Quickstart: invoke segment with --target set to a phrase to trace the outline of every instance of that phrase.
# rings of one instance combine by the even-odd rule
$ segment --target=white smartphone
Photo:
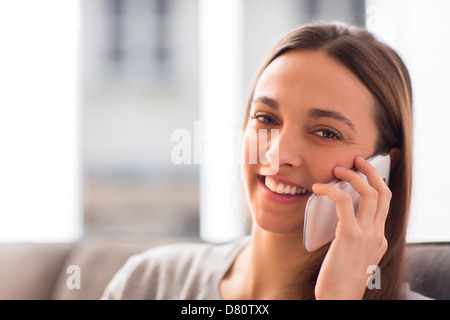
[[[305,209],[303,239],[304,248],[310,252],[314,251],[334,239],[338,220],[335,203],[326,196],[313,194],[309,198]],[[386,183],[389,184],[390,164],[390,156],[389,155],[376,155],[366,160],[375,168]],[[359,195],[348,182],[336,179],[329,183],[331,183],[350,194],[353,200],[355,214],[357,215]],[[367,177],[358,171],[356,172],[367,181]]]

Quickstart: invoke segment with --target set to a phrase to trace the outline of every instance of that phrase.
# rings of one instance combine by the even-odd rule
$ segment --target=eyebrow
[[[343,122],[353,130],[356,131],[356,128],[354,124],[346,117],[341,113],[336,111],[328,110],[313,108],[308,111],[309,118],[310,117],[315,119],[322,118],[330,118]]]
[[[260,102],[272,108],[272,109],[279,110],[279,105],[277,101],[267,96],[261,96],[254,98],[252,101],[252,103]]]
[[[324,118],[331,118],[343,122],[353,130],[357,131],[355,126],[351,120],[350,120],[341,113],[336,111],[314,108],[308,111],[308,116],[315,119]],[[258,96],[252,100],[252,103],[260,102],[266,105],[275,110],[280,110],[279,105],[277,101],[267,96]]]

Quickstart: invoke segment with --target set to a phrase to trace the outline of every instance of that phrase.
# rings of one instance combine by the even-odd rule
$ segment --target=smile
[[[278,194],[289,195],[293,195],[297,194],[299,195],[307,193],[309,191],[305,188],[297,187],[297,186],[279,182],[274,180],[267,176],[265,176],[265,180],[264,183],[271,191],[276,193]]]
[[[271,177],[258,175],[260,190],[263,196],[268,200],[282,204],[291,204],[296,203],[299,201],[303,201],[304,198],[309,196],[312,193],[304,187],[290,183],[286,181],[282,181],[275,177]]]

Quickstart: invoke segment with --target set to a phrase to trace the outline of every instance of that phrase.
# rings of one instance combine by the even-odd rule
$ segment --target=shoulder
[[[140,254],[130,257],[123,267],[119,270],[106,288],[103,299],[197,299],[201,298],[220,299],[217,288],[206,285],[218,283],[223,275],[228,269],[243,246],[247,243],[247,239],[241,239],[234,242],[225,244],[195,243],[187,243],[168,245],[148,250]]]

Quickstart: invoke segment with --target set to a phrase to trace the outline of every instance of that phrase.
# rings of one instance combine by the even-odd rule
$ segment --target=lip
[[[286,195],[279,194],[272,191],[266,186],[264,182],[265,176],[258,176],[258,179],[261,192],[265,198],[271,201],[284,204],[288,204],[295,203],[302,200],[302,199],[307,198],[311,195],[311,191],[304,194]],[[300,187],[302,187],[298,185],[284,180],[285,184],[286,183]],[[278,180],[276,181],[283,182],[283,180],[279,179],[275,179]]]
[[[306,188],[302,186],[290,181],[285,179],[279,178],[276,176],[272,175],[271,174],[270,179],[276,181],[277,183],[281,183],[290,185],[295,186],[298,188]],[[263,177],[264,179],[264,176],[260,176],[258,177]]]

